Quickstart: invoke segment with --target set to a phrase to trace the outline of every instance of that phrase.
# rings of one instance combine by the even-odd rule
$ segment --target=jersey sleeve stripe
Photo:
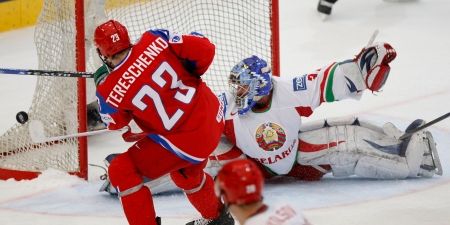
[[[334,77],[334,73],[338,65],[336,62],[331,70],[330,74],[328,76],[327,83],[325,91],[325,101],[327,102],[331,102],[335,101],[335,97],[333,91],[333,85]]]
[[[328,77],[329,71],[335,63],[332,64],[326,68],[325,72],[324,72],[322,80],[320,86],[320,103],[325,102],[324,93],[325,88],[327,79]]]

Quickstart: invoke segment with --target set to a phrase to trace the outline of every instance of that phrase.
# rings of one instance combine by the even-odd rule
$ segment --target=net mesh
[[[204,79],[215,92],[220,92],[227,89],[227,80],[228,74],[232,67],[242,59],[254,54],[271,61],[271,1],[267,0],[192,0],[188,1],[182,0],[160,1],[129,0],[131,1],[105,1],[106,18],[118,20],[127,27],[131,40],[138,40],[144,31],[152,29],[166,29],[172,32],[181,33],[199,32],[209,38],[216,46],[216,53],[215,58]],[[94,70],[97,65],[89,64],[89,69]]]
[[[251,55],[257,55],[271,62],[271,0],[180,0],[87,0],[85,13],[87,60],[87,71],[94,72],[100,65],[92,40],[93,29],[99,24],[109,19],[114,19],[119,21],[127,27],[132,41],[137,41],[144,31],[152,29],[166,29],[172,32],[181,33],[199,32],[209,38],[216,46],[216,54],[213,63],[203,78],[212,89],[217,93],[224,91],[228,88],[227,81],[228,74],[232,67],[242,59]],[[29,137],[27,124],[18,124],[9,129],[0,139],[0,168],[33,171],[41,171],[50,167],[67,171],[78,171],[78,142],[76,138],[62,140],[57,142],[38,144],[33,143]],[[75,71],[75,30],[74,0],[46,0],[35,30],[35,41],[37,49],[40,69]],[[46,136],[57,136],[67,134],[76,133],[78,125],[77,112],[77,79],[43,77],[39,77],[31,106],[28,113],[31,120],[41,120],[44,124]],[[93,84],[89,83],[88,90],[88,101],[95,89]]]
[[[78,160],[78,142],[77,138],[66,139],[55,142],[33,143],[28,132],[28,123],[15,125],[0,137],[0,168],[13,170],[38,172],[50,168],[71,172],[76,172],[80,171]],[[74,9],[73,2],[69,1],[45,1],[35,29],[35,41],[40,69],[75,71],[75,44]],[[77,109],[77,79],[70,79],[46,77],[38,77],[32,103],[28,112],[29,120],[41,120],[45,126],[44,134],[48,136],[58,136],[70,133],[76,133],[78,128]]]

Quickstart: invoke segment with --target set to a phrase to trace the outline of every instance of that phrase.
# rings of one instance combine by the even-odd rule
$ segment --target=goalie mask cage
[[[93,72],[101,65],[93,44],[93,32],[96,26],[110,19],[118,20],[127,27],[132,42],[138,40],[142,33],[150,29],[166,29],[172,32],[183,33],[198,32],[209,38],[216,46],[216,53],[213,63],[203,78],[216,94],[228,88],[227,80],[229,72],[233,66],[241,60],[252,55],[257,55],[272,63],[272,74],[279,75],[279,53],[278,0],[122,0],[45,0],[41,14],[36,25],[34,37],[38,55],[39,69],[74,71],[88,71]],[[65,171],[87,179],[87,138],[71,138],[45,143],[33,143],[28,133],[28,123],[15,125],[0,137],[0,179],[28,179],[36,177],[41,171],[51,168]],[[38,77],[33,99],[28,113],[30,120],[38,120],[43,122],[46,136],[58,136],[86,131],[86,97],[90,102],[95,90],[92,80],[77,78]],[[123,151],[124,149],[113,149],[110,151]]]

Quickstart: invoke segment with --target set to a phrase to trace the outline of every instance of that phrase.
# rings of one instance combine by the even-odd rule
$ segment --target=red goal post
[[[39,63],[39,69],[46,70],[79,71],[93,72],[100,64],[92,39],[93,31],[97,25],[109,19],[118,20],[128,28],[131,40],[136,41],[144,31],[158,28],[180,33],[198,32],[209,38],[216,46],[216,56],[204,79],[213,90],[218,93],[226,90],[228,74],[232,67],[241,60],[252,55],[257,55],[271,62],[273,74],[280,75],[279,49],[278,0],[122,0],[45,0],[35,31],[35,41]],[[15,125],[0,137],[0,179],[32,179],[45,170],[51,168],[65,171],[87,179],[88,169],[87,138],[72,138],[46,143],[33,143],[29,136],[27,123]],[[38,77],[35,92],[28,112],[30,120],[38,120],[44,122],[46,136],[59,136],[86,131],[86,103],[94,100],[95,90],[92,79],[76,78]]]

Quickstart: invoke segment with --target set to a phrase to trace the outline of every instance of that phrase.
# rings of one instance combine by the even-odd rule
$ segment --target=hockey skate
[[[101,180],[104,180],[104,182],[101,187],[100,186],[99,192],[107,192],[112,195],[116,196],[118,193],[116,188],[111,185],[113,184],[111,184],[108,176],[107,169],[109,167],[111,160],[115,158],[118,154],[109,154],[104,160],[105,166],[106,166],[105,170],[105,174],[100,177]]]
[[[437,175],[442,175],[443,173],[442,168],[436,147],[436,144],[432,135],[428,130],[422,130],[415,133],[410,137],[406,138],[403,143],[401,154],[405,156],[407,160],[408,166],[410,170],[409,177],[431,177],[436,174]],[[413,122],[409,125],[405,131],[406,132],[410,131],[424,124],[426,121],[419,119]]]
[[[233,218],[225,206],[218,218],[214,219],[211,220],[202,218],[198,219],[197,219],[186,224],[187,225],[234,225],[235,223]]]
[[[325,16],[329,16],[331,14],[332,10],[332,8],[335,2],[337,2],[337,0],[319,0],[317,8],[318,12],[319,12],[325,15]]]

